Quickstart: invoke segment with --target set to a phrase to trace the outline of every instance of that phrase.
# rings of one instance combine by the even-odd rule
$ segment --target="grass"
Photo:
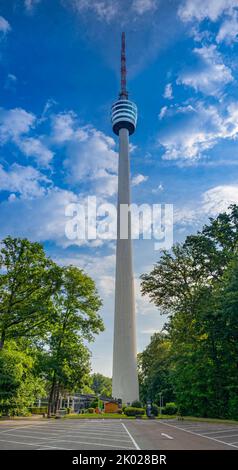
[[[137,419],[133,416],[127,416],[123,414],[111,413],[105,413],[101,414],[93,413],[85,413],[83,414],[72,414],[66,415],[62,418],[67,419]],[[172,415],[162,415],[157,418],[158,419],[165,419],[176,418],[176,416]],[[146,420],[148,419],[146,415],[145,415],[141,417],[141,419]]]
[[[115,413],[107,413],[103,414],[91,413],[85,413],[83,414],[72,414],[66,415],[65,414],[64,419],[123,419],[135,419],[135,417],[133,417]],[[143,419],[148,417],[144,416]]]
[[[136,419],[135,417],[127,416],[123,414],[111,413],[95,414],[97,413],[87,413],[83,414],[72,414],[66,415],[62,418],[67,419]],[[227,424],[234,424],[238,425],[238,421],[234,420],[219,419],[211,418],[202,418],[189,416],[185,416],[181,422],[181,424],[183,420],[188,421],[201,422]],[[160,415],[155,419],[178,419],[178,415]],[[148,419],[146,415],[145,415],[141,417],[144,421]]]

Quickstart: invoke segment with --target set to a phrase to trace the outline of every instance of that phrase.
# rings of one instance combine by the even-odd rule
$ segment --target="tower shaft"
[[[118,177],[117,239],[116,258],[115,308],[114,329],[113,368],[112,393],[114,397],[122,399],[123,403],[130,403],[135,400],[139,399],[139,394],[137,370],[136,343],[135,295],[134,292],[134,285],[132,255],[131,226],[131,216],[128,212],[128,237],[121,240],[121,234],[123,230],[120,209],[122,204],[130,205],[130,173],[129,150],[129,133],[127,129],[123,128],[119,132],[119,154]]]
[[[122,33],[121,60],[121,89],[118,100],[112,106],[111,115],[113,131],[119,138],[118,186],[117,229],[116,264],[115,297],[114,334],[112,394],[116,399],[122,399],[123,403],[131,403],[139,398],[139,393],[137,369],[135,299],[133,271],[131,229],[130,198],[130,172],[129,149],[129,135],[133,134],[135,130],[137,121],[137,108],[135,104],[128,99],[128,93],[126,89],[126,65],[125,42],[125,33]],[[122,206],[127,209],[127,216],[122,218]]]

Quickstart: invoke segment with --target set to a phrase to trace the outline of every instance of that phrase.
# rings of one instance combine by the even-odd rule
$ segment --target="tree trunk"
[[[49,396],[48,402],[48,406],[47,417],[50,418],[53,410],[54,398],[55,391],[56,377],[54,372],[52,383]]]
[[[55,388],[54,406],[54,413],[56,414],[58,412],[60,403],[59,397],[59,393],[60,389],[59,383],[58,383]]]
[[[5,342],[6,333],[4,329],[1,334],[0,343],[0,350],[2,350]]]

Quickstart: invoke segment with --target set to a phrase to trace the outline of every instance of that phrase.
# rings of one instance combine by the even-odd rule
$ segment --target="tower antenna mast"
[[[121,41],[121,84],[120,99],[128,99],[128,93],[126,89],[126,77],[127,73],[126,68],[126,51],[125,36],[125,32],[122,32]]]

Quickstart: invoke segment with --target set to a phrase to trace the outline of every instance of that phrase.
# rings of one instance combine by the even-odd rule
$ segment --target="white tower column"
[[[125,204],[130,205],[130,173],[129,150],[129,131],[125,128],[119,129],[119,156],[118,179],[118,201],[117,224],[116,272],[115,295],[114,339],[113,358],[113,370],[112,393],[114,398],[121,398],[123,403],[130,403],[135,400],[139,400],[139,394],[137,368],[135,301],[132,253],[131,228],[131,218],[129,213],[128,220],[128,239],[120,239],[121,230],[120,205]]]

